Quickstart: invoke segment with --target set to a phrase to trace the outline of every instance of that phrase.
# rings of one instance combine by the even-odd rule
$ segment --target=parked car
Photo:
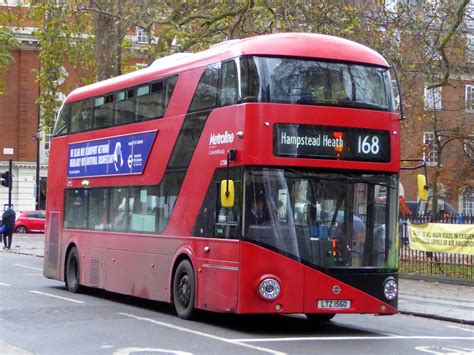
[[[45,211],[38,210],[40,211],[23,211],[18,214],[15,223],[15,233],[44,233],[45,229]]]

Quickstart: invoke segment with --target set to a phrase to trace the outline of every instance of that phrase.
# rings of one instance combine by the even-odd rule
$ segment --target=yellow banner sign
[[[451,224],[429,223],[427,224],[417,225],[409,224],[409,228],[410,248],[414,250],[433,252],[452,253],[457,254],[474,255],[474,224]]]

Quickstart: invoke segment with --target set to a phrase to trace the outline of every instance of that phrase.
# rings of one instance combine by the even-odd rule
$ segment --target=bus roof
[[[370,48],[352,41],[337,37],[319,34],[303,33],[279,33],[227,41],[214,45],[208,49],[197,53],[178,53],[158,59],[149,67],[89,85],[76,89],[66,98],[66,102],[72,102],[118,90],[198,67],[207,65],[227,59],[247,55],[306,57],[310,58],[361,63],[388,67],[388,64],[382,56]]]

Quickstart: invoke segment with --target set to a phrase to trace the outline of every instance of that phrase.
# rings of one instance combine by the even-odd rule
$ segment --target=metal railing
[[[474,256],[470,255],[455,254],[435,252],[427,252],[414,250],[410,249],[409,242],[408,227],[407,223],[408,221],[412,224],[441,223],[464,224],[474,224],[474,216],[470,215],[460,215],[456,214],[450,215],[422,215],[406,217],[400,219],[400,265],[399,269],[400,273],[404,273],[421,276],[437,277],[455,279],[474,280]]]

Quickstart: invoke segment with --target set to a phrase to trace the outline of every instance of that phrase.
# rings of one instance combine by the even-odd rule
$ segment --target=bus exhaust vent
[[[100,287],[100,271],[101,263],[100,259],[96,258],[90,258],[90,276],[89,283],[91,287]]]
[[[48,255],[48,267],[58,270],[59,266],[59,238],[60,228],[59,219],[60,213],[51,211],[50,214],[49,232]]]

